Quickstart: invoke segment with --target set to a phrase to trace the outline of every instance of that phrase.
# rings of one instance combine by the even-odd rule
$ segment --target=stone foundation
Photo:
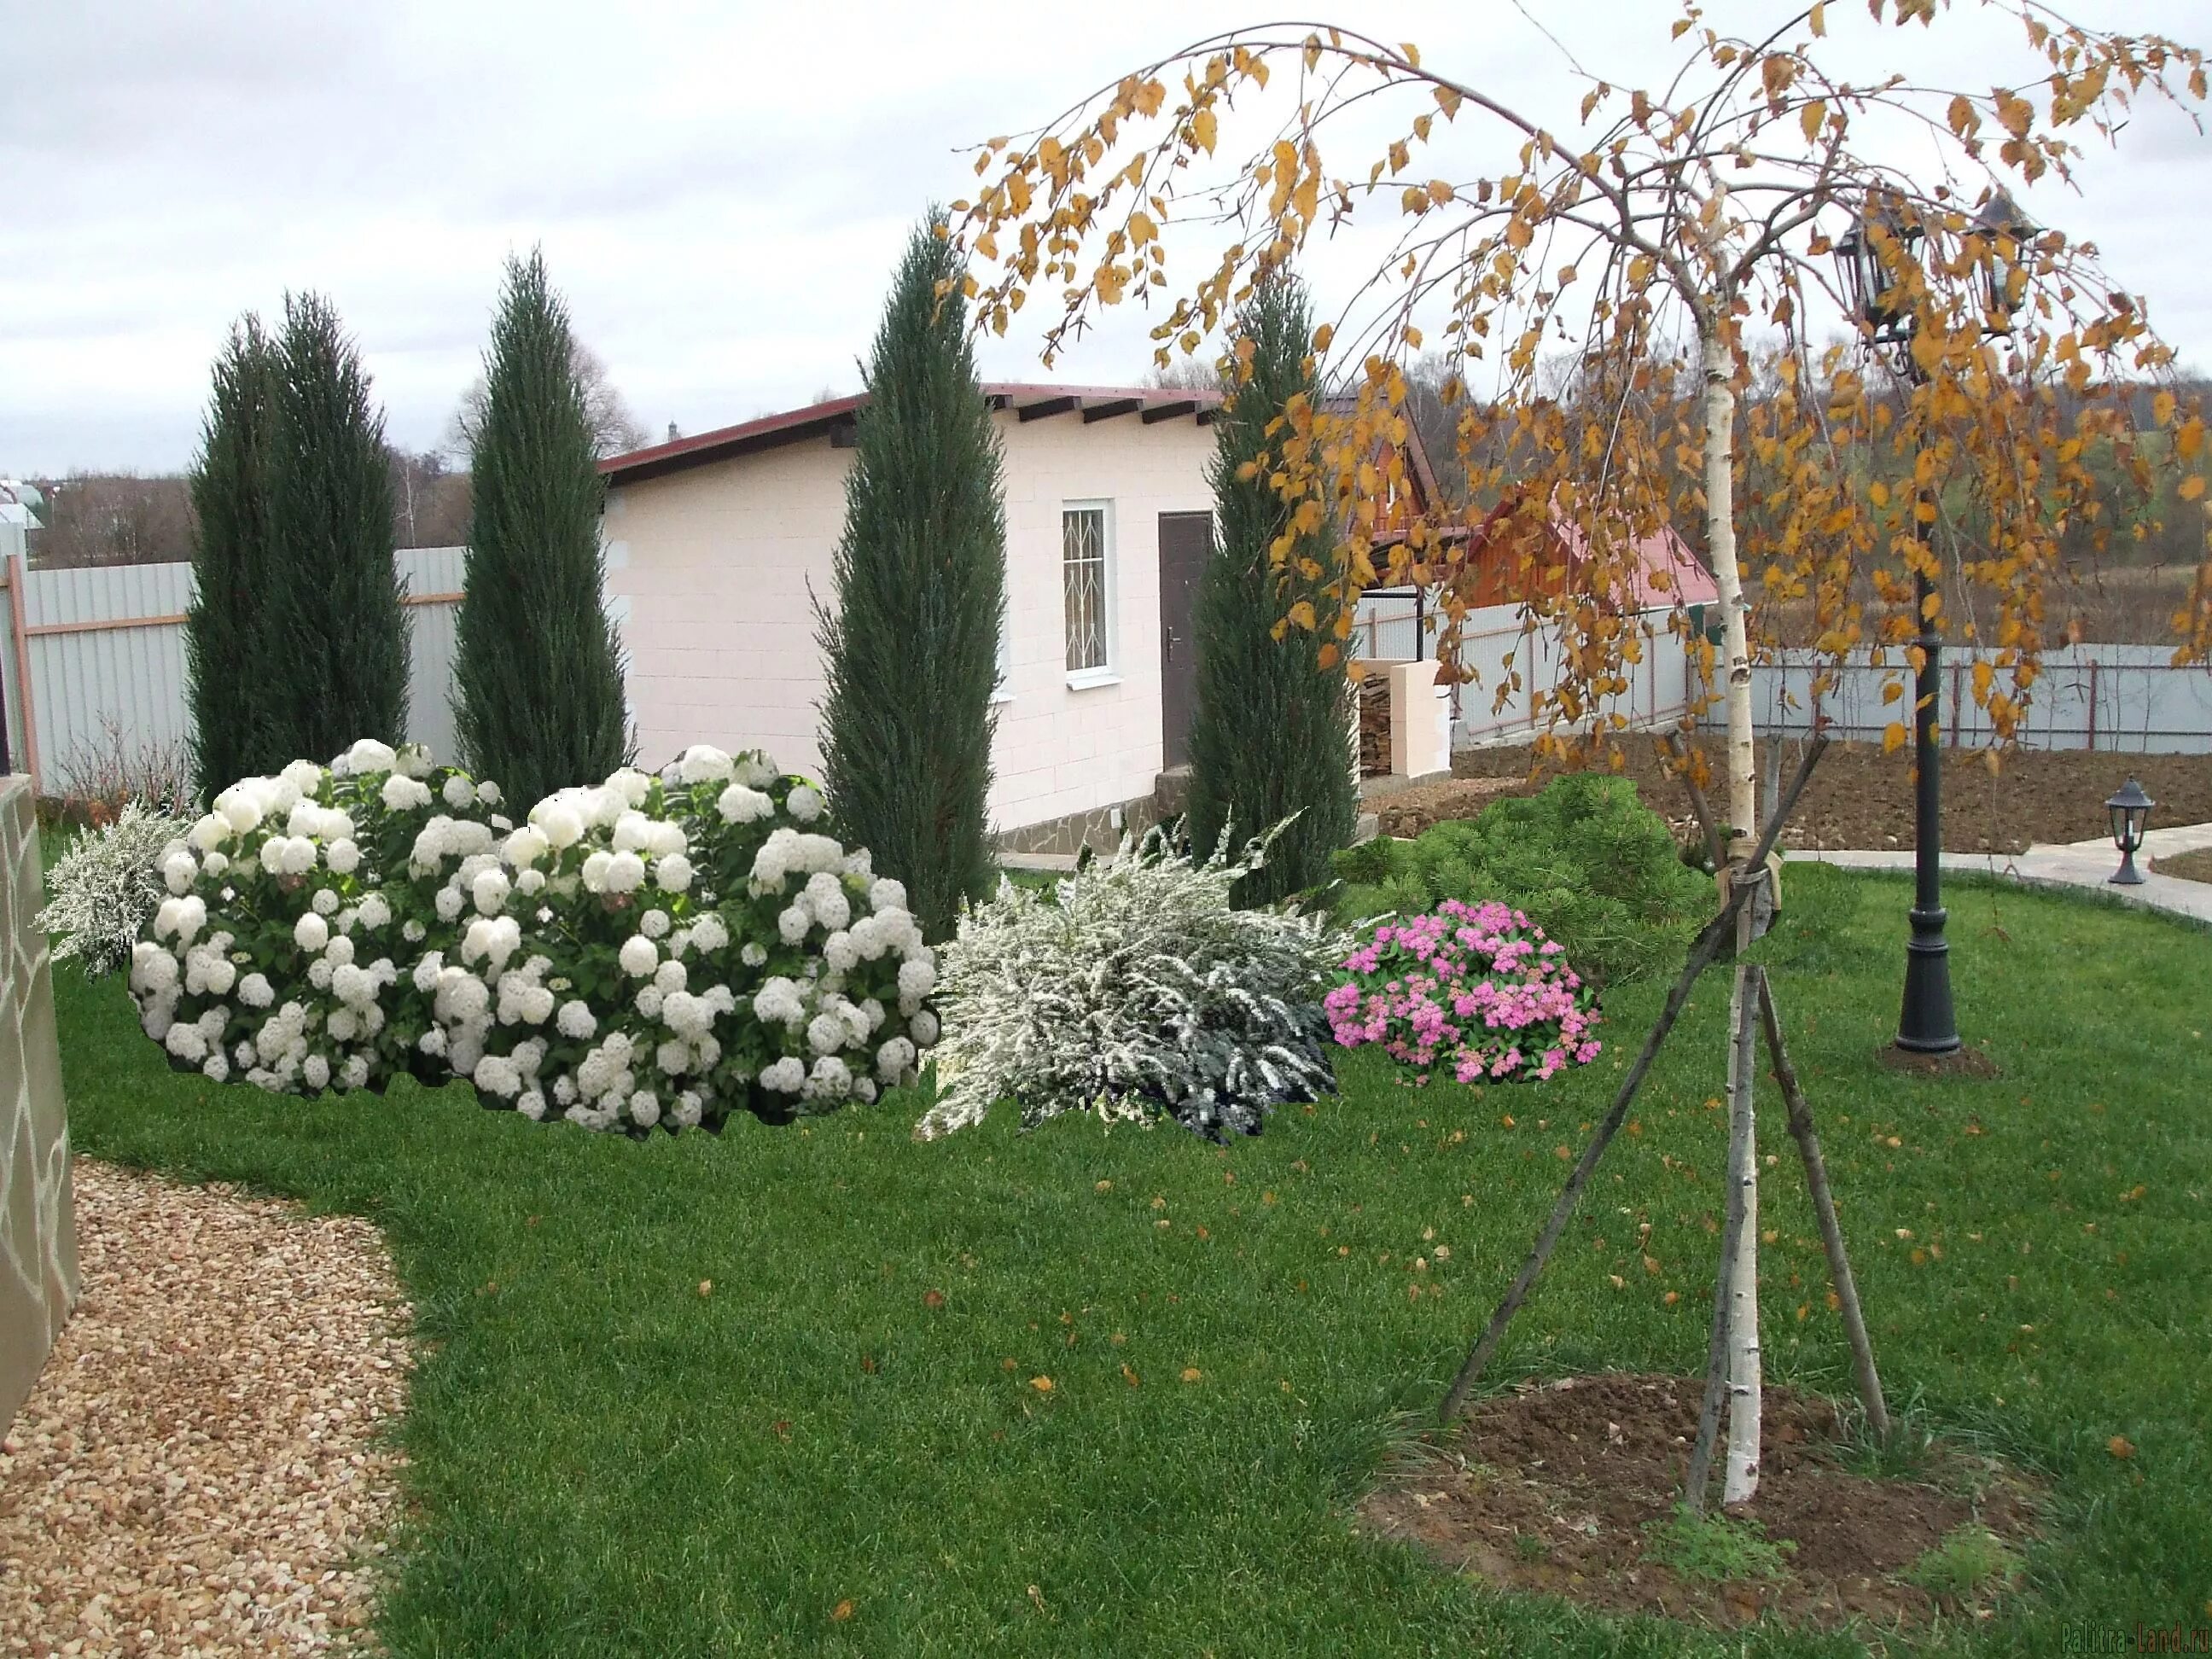
[[[1116,850],[1125,833],[1138,837],[1173,811],[1164,811],[1161,793],[999,833],[994,842],[999,851],[1008,854],[1073,856],[1087,845],[1101,854]]]

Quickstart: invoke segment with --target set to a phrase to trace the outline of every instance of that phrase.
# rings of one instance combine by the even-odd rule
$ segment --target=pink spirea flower
[[[1520,912],[1496,901],[1474,905],[1448,899],[1431,914],[1382,923],[1342,962],[1348,979],[1327,994],[1322,1004],[1335,1042],[1346,1048],[1373,1044],[1423,1074],[1443,1066],[1461,1083],[1549,1079],[1570,1066],[1591,1064],[1603,1047],[1590,1033],[1599,1022],[1595,994],[1568,966],[1562,948]]]

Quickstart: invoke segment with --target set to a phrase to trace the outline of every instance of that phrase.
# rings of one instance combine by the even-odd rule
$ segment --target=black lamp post
[[[1941,882],[1941,622],[1929,601],[1936,591],[1923,556],[1914,572],[1920,658],[1915,678],[1916,787],[1916,886],[1897,1048],[1915,1053],[1942,1056],[1960,1049],[1950,984]],[[1850,312],[1877,348],[1888,347],[1899,374],[1916,386],[1926,376],[1911,349],[1919,321],[1913,306],[1897,293],[1905,252],[1923,238],[1923,230],[1895,204],[1869,201],[1850,232],[1834,248]],[[2033,228],[2002,191],[1997,191],[1977,216],[1968,234],[1985,245],[1972,275],[1986,334],[2008,334],[2025,290],[2019,250]],[[1914,535],[1925,538],[1921,502],[1933,503],[1932,492],[1923,492],[1915,500]]]
[[[2108,879],[2113,884],[2142,884],[2146,879],[2135,863],[2135,854],[2143,845],[2148,813],[2155,805],[2135,777],[2130,776],[2122,788],[2106,801],[2114,841],[2123,857],[2118,871]]]

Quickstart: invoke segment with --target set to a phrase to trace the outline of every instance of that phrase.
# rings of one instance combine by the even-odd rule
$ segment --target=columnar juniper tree
[[[598,531],[603,490],[596,469],[594,441],[566,307],[549,287],[541,252],[509,260],[502,306],[492,329],[481,413],[467,428],[471,447],[473,516],[465,565],[465,596],[457,621],[454,710],[459,744],[467,764],[523,802],[608,775],[629,758],[622,659],[601,598],[605,564]]]
[[[1356,820],[1348,681],[1340,668],[1320,662],[1321,647],[1335,631],[1312,611],[1327,604],[1329,526],[1312,531],[1279,567],[1270,550],[1290,531],[1291,507],[1268,481],[1267,457],[1300,413],[1318,403],[1310,300],[1301,283],[1284,275],[1262,283],[1238,316],[1237,353],[1249,368],[1219,421],[1212,474],[1220,544],[1201,580],[1194,621],[1198,652],[1188,824],[1194,848],[1210,853],[1224,830],[1240,840],[1298,815],[1270,847],[1264,866],[1238,885],[1239,903],[1267,903],[1326,880],[1330,854],[1349,842]]]
[[[264,618],[271,571],[271,459],[276,389],[279,371],[276,351],[255,314],[241,317],[214,367],[212,393],[190,488],[197,525],[193,558],[196,592],[185,623],[187,695],[192,720],[191,754],[198,789],[205,799],[240,777],[272,773],[294,757],[272,746],[268,728],[270,638]]]
[[[272,503],[272,554],[264,625],[270,632],[269,677],[256,686],[270,709],[271,748],[285,757],[327,761],[362,737],[396,743],[404,735],[410,643],[394,557],[392,487],[380,413],[370,406],[368,379],[330,302],[308,294],[288,298],[276,386]]]
[[[933,939],[951,933],[963,901],[987,891],[994,868],[986,833],[994,690],[1006,584],[1000,452],[988,404],[977,381],[961,286],[965,267],[935,214],[909,240],[872,350],[847,490],[847,520],[834,564],[834,595],[815,606],[828,677],[823,702],[823,781],[846,839],[872,849],[878,870],[904,881],[914,912]]]

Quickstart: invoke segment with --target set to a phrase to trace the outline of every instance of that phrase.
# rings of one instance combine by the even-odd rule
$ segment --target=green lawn
[[[423,1356],[404,1429],[414,1501],[382,1626],[399,1655],[682,1655],[806,1649],[862,1653],[1839,1653],[1859,1644],[1765,1630],[1726,1641],[1658,1623],[1607,1624],[1559,1604],[1502,1598],[1352,1534],[1346,1516],[1393,1435],[1431,1406],[1520,1255],[1617,1074],[1612,1059],[1547,1087],[1403,1090],[1365,1053],[1345,1067],[1345,1094],[1233,1148],[1069,1119],[1025,1136],[1002,1121],[933,1145],[910,1143],[911,1100],[797,1127],[624,1141],[479,1110],[465,1088],[307,1103],[172,1076],[136,1030],[122,987],[65,973],[57,986],[76,1145],[85,1153],[199,1178],[240,1180],[378,1221],[416,1305]],[[2005,1067],[2000,1082],[1931,1085],[1892,1077],[1872,1057],[1894,1023],[1906,886],[1809,866],[1790,874],[1791,915],[1765,951],[1818,1110],[1891,1398],[2045,1473],[2058,1496],[2025,1602],[1958,1639],[1966,1652],[2061,1653],[2070,1632],[2212,1620],[2212,936],[2081,902],[1962,885],[1952,901],[1960,1022]],[[1724,1133],[1715,1095],[1727,980],[1707,980],[1492,1378],[1619,1367],[1694,1370],[1703,1354]],[[1844,1393],[1849,1373],[1798,1173],[1784,1160],[1765,1185],[1768,1376]],[[1656,987],[1615,995],[1607,1036],[1632,1050],[1658,1004]],[[1446,1296],[1408,1297],[1411,1259],[1442,1243]],[[1642,1218],[1663,1271],[1647,1275],[1632,1243]],[[1789,1152],[1771,1088],[1767,1147]]]

